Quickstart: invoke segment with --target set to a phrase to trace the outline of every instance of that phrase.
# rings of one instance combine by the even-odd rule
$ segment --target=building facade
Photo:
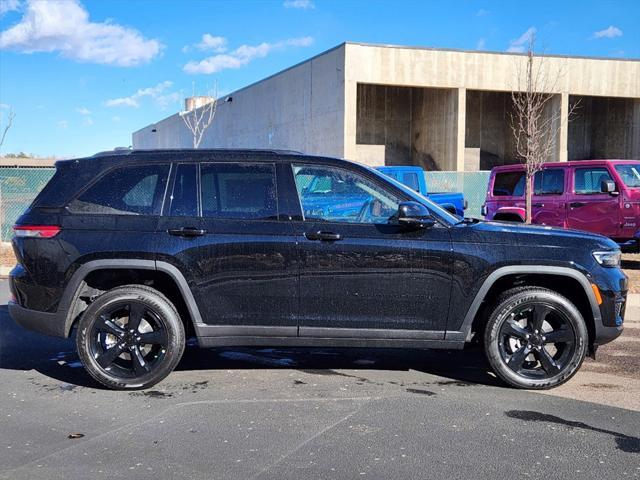
[[[473,51],[461,51],[345,43],[315,57],[233,93],[219,101],[215,119],[203,138],[200,148],[265,148],[298,150],[307,153],[342,157],[370,165],[421,165],[427,170],[460,171],[478,171],[517,161],[510,119],[512,108],[511,92],[518,89],[518,77],[525,67],[527,55]],[[556,119],[556,151],[550,160],[609,158],[640,158],[640,60],[553,56],[540,57],[537,64],[546,82],[546,92],[554,95],[547,105],[547,116]],[[178,113],[133,133],[133,148],[190,148],[193,138]]]

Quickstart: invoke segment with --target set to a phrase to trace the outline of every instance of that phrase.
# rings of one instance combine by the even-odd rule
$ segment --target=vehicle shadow
[[[480,385],[503,386],[490,372],[490,368],[479,349],[458,351],[405,349],[333,348],[319,348],[303,347],[297,348],[232,347],[199,349],[194,338],[189,340],[184,356],[176,370],[189,371],[248,369],[293,369],[319,375],[346,375],[336,370],[357,370],[361,372],[371,370],[409,371],[413,370],[445,378],[442,383],[461,385]],[[23,329],[10,318],[6,304],[0,307],[0,370],[34,370],[52,379],[74,385],[99,389],[103,388],[86,373],[77,356],[74,338],[64,339],[43,336]]]

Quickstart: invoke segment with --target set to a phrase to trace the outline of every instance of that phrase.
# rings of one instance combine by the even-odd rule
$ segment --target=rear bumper
[[[23,328],[43,334],[51,336],[62,337],[66,337],[64,325],[64,320],[61,321],[58,314],[26,309],[14,302],[9,302],[8,307],[9,313],[12,319]]]

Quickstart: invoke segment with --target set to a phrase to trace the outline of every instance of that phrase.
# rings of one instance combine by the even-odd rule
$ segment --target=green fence
[[[490,174],[490,171],[466,172],[436,171],[425,172],[425,176],[427,183],[428,191],[433,192],[462,192],[466,201],[468,202],[468,208],[465,213],[466,216],[482,218],[481,213],[481,206],[485,201],[488,182]]]
[[[12,227],[17,219],[30,204],[36,196],[49,180],[55,172],[55,168],[31,168],[9,167],[0,167],[0,241],[10,241],[12,234]]]
[[[29,205],[55,172],[55,168],[34,168],[0,167],[0,241],[9,241],[12,235],[12,227],[16,220]],[[426,172],[425,175],[429,191],[434,192],[462,192],[468,203],[467,215],[480,217],[480,209],[485,200],[486,190],[490,172],[486,171],[478,172]]]

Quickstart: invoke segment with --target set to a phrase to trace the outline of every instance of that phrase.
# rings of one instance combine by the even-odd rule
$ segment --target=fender
[[[492,286],[501,278],[508,275],[519,274],[540,274],[562,276],[574,279],[579,282],[588,298],[591,308],[596,330],[602,325],[601,313],[590,282],[584,274],[575,269],[567,267],[548,266],[540,265],[524,265],[522,266],[510,266],[502,267],[494,271],[487,277],[478,291],[466,315],[460,330],[458,331],[447,331],[445,335],[445,340],[463,340],[467,342],[471,340],[471,329],[473,321],[486,295]]]
[[[494,220],[496,215],[502,214],[517,215],[524,223],[524,219],[526,216],[526,212],[525,208],[519,207],[501,207],[492,215]]]
[[[102,259],[88,262],[80,266],[72,276],[58,306],[58,315],[65,315],[63,329],[64,337],[68,337],[75,317],[72,306],[78,295],[80,286],[89,273],[97,270],[112,269],[135,269],[160,271],[169,275],[175,282],[178,287],[188,309],[196,329],[203,323],[202,318],[190,288],[183,274],[174,266],[166,262],[150,260],[126,259]]]

